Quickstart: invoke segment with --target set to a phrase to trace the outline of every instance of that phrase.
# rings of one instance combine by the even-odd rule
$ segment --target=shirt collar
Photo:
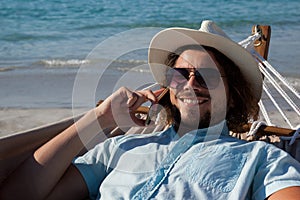
[[[212,136],[214,137],[222,135],[224,136],[228,136],[229,134],[229,130],[227,126],[226,120],[224,120],[219,123],[215,125],[211,126],[207,128],[205,128],[193,130],[185,134],[190,134],[195,135],[199,137],[204,136]],[[173,125],[170,127],[172,128],[174,133],[176,134],[175,130]]]
[[[224,136],[229,135],[229,132],[226,121],[224,120],[219,123],[215,125],[211,126],[210,127],[201,129],[195,130],[197,135],[199,136],[216,135],[222,135]]]

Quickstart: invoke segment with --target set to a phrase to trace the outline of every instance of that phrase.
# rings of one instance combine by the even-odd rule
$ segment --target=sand
[[[7,108],[3,109],[3,107],[0,111],[0,137],[4,136],[23,131],[34,128],[58,121],[67,118],[72,117],[73,113],[72,109],[62,108],[39,108],[29,109]],[[83,113],[85,109],[75,109],[75,116],[79,113]]]

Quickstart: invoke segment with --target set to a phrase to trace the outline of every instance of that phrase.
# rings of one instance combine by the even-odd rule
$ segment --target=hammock
[[[273,104],[287,124],[289,128],[293,129],[297,129],[300,124],[295,124],[299,122],[300,110],[295,102],[299,102],[300,98],[299,94],[293,86],[277,71],[275,69],[266,59],[267,55],[267,52],[264,52],[265,56],[264,57],[256,50],[262,43],[260,40],[262,37],[262,32],[260,26],[255,26],[255,33],[251,36],[244,40],[240,42],[240,45],[244,46],[256,59],[259,65],[259,68],[262,73],[264,77],[263,88],[263,98],[260,100],[259,105],[263,116],[266,122],[266,125],[273,126],[277,123],[272,123],[272,119],[268,113],[265,104],[264,106],[264,101],[267,101],[265,97],[269,98],[270,102]],[[278,103],[275,98],[282,100],[284,100],[290,108],[285,108],[285,110],[289,110],[289,109],[293,110],[296,115],[292,117],[285,114],[284,110],[281,106],[284,102]],[[279,98],[276,92],[283,97]],[[292,119],[299,119],[296,121],[292,122]],[[258,44],[255,44],[256,41],[260,41]],[[292,112],[288,113],[291,114]]]
[[[299,109],[300,97],[299,92],[267,61],[269,43],[271,31],[269,26],[263,26],[255,25],[252,30],[252,35],[239,43],[241,45],[249,51],[256,59],[258,63],[260,71],[261,71],[264,77],[262,98],[259,103],[261,114],[263,121],[257,121],[250,123],[246,135],[233,134],[234,136],[251,141],[260,139],[272,143],[291,154],[295,158],[300,162],[300,107]],[[281,117],[281,120],[274,117],[278,112]],[[275,126],[274,124],[280,124],[280,127]],[[273,103],[273,107],[269,105]],[[269,114],[273,112],[273,116]],[[283,128],[285,124],[287,128]],[[267,107],[269,107],[269,111]]]

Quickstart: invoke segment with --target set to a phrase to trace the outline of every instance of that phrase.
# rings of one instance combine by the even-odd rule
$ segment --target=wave
[[[65,39],[65,36],[62,36],[62,34],[58,35],[51,35],[47,33],[48,34],[38,33],[40,34],[35,34],[17,33],[10,33],[12,34],[2,35],[1,36],[1,40],[8,42],[12,42],[29,41],[40,41],[47,40],[45,41],[61,40]]]
[[[116,63],[129,64],[140,65],[147,64],[147,62],[148,61],[144,60],[131,59],[127,60],[116,60],[112,62]]]
[[[127,71],[136,72],[145,73],[149,73],[152,71],[148,68],[137,68],[123,67],[118,67],[117,70],[122,71]]]
[[[70,59],[66,60],[58,59],[53,59],[49,60],[42,60],[37,63],[43,65],[47,67],[68,66],[68,67],[73,66],[79,66],[83,64],[89,64],[90,62],[89,60],[83,59],[84,60],[78,59]]]
[[[6,67],[0,67],[0,72],[1,72],[11,71],[19,68],[21,67],[13,66],[10,66]]]
[[[109,64],[109,68],[114,69],[120,71],[135,71],[146,72],[150,71],[146,65],[148,61],[144,60],[137,60],[133,59],[125,60],[113,60],[113,61],[105,59],[99,59],[95,60],[87,59],[42,59],[42,60],[24,63],[20,63],[16,65],[15,64],[11,65],[7,64],[2,66],[0,66],[0,72],[5,72],[17,70],[42,70],[43,68],[47,69],[48,68],[55,68],[59,69],[60,68],[62,69],[75,68],[75,69],[80,67],[83,66],[87,69],[91,69],[96,67],[97,68],[101,67],[105,68],[105,65]]]
[[[29,68],[28,66],[24,67],[26,66],[17,66],[14,65],[10,66],[0,67],[0,72],[5,72],[12,71],[20,69]]]
[[[96,64],[107,63],[111,63],[111,66],[118,67],[126,66],[126,65],[130,66],[134,66],[146,64],[147,62],[143,60],[137,60],[133,59],[127,60],[113,60],[113,61],[105,59],[89,60],[91,59],[43,59],[45,60],[41,60],[36,63],[37,65],[41,65],[47,67],[70,67],[75,66],[73,67],[78,67],[81,65],[89,66],[89,64],[91,64],[90,66],[92,66]]]

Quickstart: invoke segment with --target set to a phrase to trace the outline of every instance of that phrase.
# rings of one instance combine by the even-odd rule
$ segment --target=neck
[[[204,129],[216,126],[222,123],[223,125],[224,121],[224,120],[217,123],[212,123],[206,126],[198,126],[194,125],[194,126],[183,124],[185,123],[181,123],[179,124],[175,122],[174,124],[174,128],[178,135],[181,137],[187,133],[194,130],[199,129]]]
[[[204,128],[208,128],[206,127],[200,127],[196,125],[193,126],[184,124],[185,123],[176,123],[175,121],[174,126],[176,131],[179,136],[181,137],[187,133],[193,130]]]

